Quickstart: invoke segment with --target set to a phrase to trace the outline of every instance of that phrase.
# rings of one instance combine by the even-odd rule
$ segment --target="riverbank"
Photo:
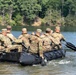
[[[44,32],[45,30],[45,29],[49,27],[50,28],[53,30],[54,30],[55,26],[47,26],[41,25],[43,26],[12,26],[12,31],[21,31],[21,29],[25,27],[26,29],[27,27],[28,31],[36,31],[37,28],[39,28],[43,30]],[[64,32],[76,32],[76,26],[61,26],[61,31]],[[6,26],[0,26],[0,31],[2,28],[6,28]]]

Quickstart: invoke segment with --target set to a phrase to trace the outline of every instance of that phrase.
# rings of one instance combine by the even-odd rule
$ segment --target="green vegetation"
[[[30,26],[36,21],[38,21],[38,17],[41,21],[42,22],[38,24],[53,26],[57,24],[57,23],[61,23],[61,25],[66,26],[75,26],[76,22],[76,0],[0,0],[0,25],[4,26],[8,25],[15,26],[19,25],[17,26],[26,26],[30,25]]]

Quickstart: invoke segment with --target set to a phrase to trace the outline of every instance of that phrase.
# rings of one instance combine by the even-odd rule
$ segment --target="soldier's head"
[[[10,33],[12,29],[12,28],[9,24],[7,27],[7,33]]]
[[[32,31],[31,35],[35,35],[34,31],[33,33]]]
[[[59,20],[56,20],[56,25],[57,23],[60,27],[61,23],[61,19],[57,19]]]
[[[50,28],[46,28],[46,33],[52,34],[50,33],[52,33],[52,30]]]
[[[40,36],[42,32],[42,30],[41,29],[37,29],[36,31],[36,35]]]
[[[55,27],[55,32],[59,33],[60,31],[60,27],[58,26]]]
[[[26,34],[27,33],[27,29],[26,28],[22,28],[22,34]]]
[[[51,31],[51,29],[50,28],[46,28],[46,33],[50,33]]]
[[[7,34],[7,29],[2,29],[2,35],[6,36]]]

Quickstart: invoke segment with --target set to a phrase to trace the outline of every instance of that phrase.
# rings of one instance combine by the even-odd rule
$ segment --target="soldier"
[[[50,28],[46,28],[46,34],[45,32],[42,36],[41,34],[41,38],[43,42],[43,52],[50,51],[52,49],[51,44],[52,42],[50,38],[51,36],[51,29]]]
[[[52,32],[51,34],[52,30],[50,28],[46,28],[46,33],[40,37],[45,36],[41,39],[43,39],[43,47],[46,48],[42,51],[46,51],[53,50],[54,47],[58,45],[58,43],[56,39],[52,37]],[[46,47],[45,45],[46,43]],[[45,44],[44,45],[44,43],[45,43]]]
[[[5,48],[6,52],[10,52],[11,50],[18,49],[18,52],[21,52],[22,50],[20,46],[18,45],[12,45],[12,43],[8,36],[7,35],[7,29],[2,29],[2,35],[0,36],[1,46],[3,46]]]
[[[23,41],[27,48],[30,46],[29,39],[30,39],[30,35],[27,33],[27,29],[26,28],[22,28],[22,34],[17,38],[20,39]]]
[[[0,41],[0,52],[4,51],[5,50],[1,43],[1,39]],[[0,31],[0,37],[2,37],[2,33]]]
[[[7,35],[11,40],[12,42],[16,40],[16,37],[11,33],[12,27],[8,25],[7,28]]]
[[[31,35],[30,40],[30,48],[29,52],[32,53],[39,53],[41,49],[42,43],[40,37],[40,35],[42,31],[41,29],[37,29],[37,30],[35,35]]]
[[[42,59],[41,65],[43,66],[47,64],[46,63],[44,60],[43,52],[42,39],[40,38],[42,30],[41,29],[37,29],[36,32],[36,34],[35,35],[31,35],[30,42],[30,46],[29,53],[36,54],[34,53],[38,54],[39,54],[39,55]]]
[[[54,39],[55,38],[58,43],[59,48],[61,49],[62,47],[61,43],[62,39],[64,42],[65,40],[64,36],[60,33],[60,28],[61,27],[57,26],[56,26],[55,31],[52,35]]]

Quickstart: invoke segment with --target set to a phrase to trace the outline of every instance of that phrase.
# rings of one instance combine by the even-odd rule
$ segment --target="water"
[[[29,66],[24,67],[19,64],[15,63],[11,63],[3,62],[0,63],[0,75],[76,75],[76,52],[75,52],[72,50],[68,49],[66,53],[66,57],[62,59],[53,60],[49,62],[48,62],[47,66],[42,67],[41,65],[37,65]],[[66,40],[74,44],[75,46],[76,44],[76,32],[63,32],[61,33],[65,36]],[[19,30],[18,32],[14,31],[12,32],[17,38],[21,33]],[[31,33],[30,31],[29,33]]]

